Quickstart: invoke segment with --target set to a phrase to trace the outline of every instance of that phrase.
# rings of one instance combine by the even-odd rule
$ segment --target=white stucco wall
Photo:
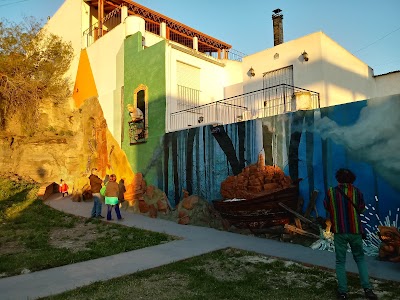
[[[397,71],[392,73],[381,75],[375,77],[375,83],[376,88],[375,93],[375,97],[379,97],[397,94],[400,94],[400,71]]]
[[[159,36],[156,35],[150,32],[145,32],[145,36],[144,34],[145,40],[145,47],[150,47],[155,44],[163,40],[165,40]]]
[[[194,52],[196,50],[187,49],[184,51],[180,51],[185,48],[181,46],[174,47],[170,44],[169,44],[166,51],[166,68],[167,88],[166,127],[168,132],[170,128],[170,114],[177,111],[177,101],[178,95],[177,84],[177,62],[184,63],[200,70],[200,105],[224,99],[224,87],[228,81],[232,81],[232,77],[224,69],[225,66],[222,61],[211,58],[202,58],[202,53],[198,56],[194,56],[189,53]]]
[[[99,97],[99,101],[103,111],[109,129],[119,144],[121,137],[121,88],[124,84],[124,43],[125,33],[124,24],[120,24],[86,49],[87,51],[98,93]]]
[[[374,83],[372,70],[369,66],[353,55],[334,41],[324,34],[321,34],[322,55],[323,73],[325,81],[325,94],[323,98],[323,106],[329,106],[367,99],[368,98],[373,97]]]
[[[78,68],[81,46],[82,24],[81,24],[82,2],[81,0],[66,0],[53,16],[47,22],[44,27],[47,30],[51,33],[55,34],[62,37],[65,42],[70,42],[74,50],[74,54],[70,69],[67,73],[66,76],[70,77],[71,81],[71,89],[73,88],[76,77],[77,69]]]
[[[225,66],[225,73],[224,94],[224,98],[227,98],[243,94],[243,85],[242,66],[242,62],[236,61],[224,60]]]
[[[322,32],[318,32],[290,41],[248,56],[243,59],[243,67],[242,71],[243,79],[243,89],[245,93],[263,88],[263,73],[293,65],[293,70],[294,86],[311,90],[320,93],[321,107],[328,106],[365,99],[373,95],[374,87],[374,82],[371,68],[346,50],[327,36]],[[255,77],[248,76],[248,71],[252,66],[255,71]],[[305,50],[308,54],[309,60],[305,62],[301,54]],[[279,58],[273,58],[278,53]]]
[[[323,93],[323,84],[322,61],[320,33],[308,35],[299,39],[293,40],[245,57],[243,59],[243,67],[242,72],[244,89],[244,93],[262,89],[263,87],[263,77],[264,73],[272,71],[293,65],[293,80],[294,86],[311,90],[316,92]],[[301,55],[304,50],[309,54],[309,61],[305,61]],[[252,67],[256,73],[254,77],[249,76],[249,69]]]

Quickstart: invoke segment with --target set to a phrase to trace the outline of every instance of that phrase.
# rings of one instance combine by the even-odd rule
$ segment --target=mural
[[[167,134],[164,139],[164,168],[163,180],[164,190],[172,203],[177,205],[184,189],[191,194],[196,194],[209,201],[222,198],[220,193],[221,183],[229,176],[239,174],[244,167],[257,162],[260,153],[264,153],[266,165],[278,166],[294,180],[301,177],[300,194],[304,200],[304,209],[309,204],[311,193],[317,193],[315,214],[325,217],[323,202],[326,189],[331,185],[336,185],[335,174],[337,169],[344,167],[349,168],[357,175],[356,185],[363,191],[367,205],[374,216],[367,221],[371,227],[379,225],[380,218],[397,213],[400,206],[400,164],[397,153],[400,148],[400,118],[396,115],[400,109],[400,94],[314,110],[302,111],[223,126],[205,126]]]

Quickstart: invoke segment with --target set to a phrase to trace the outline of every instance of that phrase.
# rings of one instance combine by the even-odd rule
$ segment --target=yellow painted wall
[[[83,102],[87,99],[91,97],[97,97],[98,94],[91,67],[89,59],[85,48],[81,52],[78,68],[77,74],[75,82],[73,94],[73,98],[77,107],[80,107]]]

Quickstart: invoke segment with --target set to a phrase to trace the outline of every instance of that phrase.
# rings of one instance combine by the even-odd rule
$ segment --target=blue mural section
[[[260,152],[265,153],[266,164],[273,164],[278,166],[293,179],[300,178],[300,194],[304,201],[304,210],[308,205],[311,192],[317,189],[318,195],[316,206],[318,215],[325,217],[323,201],[327,188],[332,185],[336,185],[335,174],[338,169],[343,167],[351,169],[357,176],[355,184],[364,194],[370,213],[368,218],[372,225],[389,214],[395,218],[400,206],[400,157],[398,153],[400,149],[400,119],[397,115],[400,111],[400,95],[394,95],[309,111],[301,111],[239,123],[220,126],[205,126],[167,134],[165,140],[164,189],[172,203],[178,204],[184,189],[209,201],[221,198],[220,185],[228,176],[237,175],[243,167],[256,163]]]
[[[255,129],[256,121],[252,121],[240,124],[232,124],[221,127],[205,126],[167,134],[165,141],[166,146],[168,150],[167,170],[164,175],[167,176],[166,189],[164,187],[168,197],[172,203],[178,204],[184,189],[191,194],[198,195],[209,201],[217,199],[221,199],[220,190],[220,183],[229,176],[233,174],[232,167],[226,154],[218,142],[215,136],[221,134],[219,130],[224,131],[232,144],[233,153],[236,158],[241,156],[241,148],[239,140],[238,127],[243,127],[244,131],[241,135],[243,136],[243,154],[243,166],[249,162],[255,161],[259,150],[257,151]]]

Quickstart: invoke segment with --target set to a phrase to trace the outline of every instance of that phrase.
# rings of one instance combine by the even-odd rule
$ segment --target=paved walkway
[[[124,218],[123,225],[131,226],[152,231],[161,232],[171,235],[182,237],[182,239],[168,243],[98,259],[7,278],[0,279],[0,299],[10,299],[14,300],[23,299],[34,299],[59,293],[96,282],[134,273],[143,270],[156,267],[228,247],[252,251],[266,255],[331,269],[335,268],[335,258],[333,253],[327,251],[313,250],[304,246],[216,230],[209,228],[187,225],[182,225],[169,221],[158,219],[153,219],[140,215],[122,211]],[[52,207],[70,214],[87,217],[91,215],[92,202],[73,202],[68,198],[62,198],[58,193],[51,196],[46,203]],[[400,281],[400,263],[381,262],[371,257],[366,257],[371,277],[396,281]],[[347,262],[347,271],[357,273],[356,265],[349,254]],[[103,211],[105,214],[105,208],[103,204]]]

